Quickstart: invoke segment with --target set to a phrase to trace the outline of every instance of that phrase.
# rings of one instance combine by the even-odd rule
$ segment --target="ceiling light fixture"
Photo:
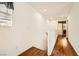
[[[44,12],[48,11],[46,10],[48,9],[43,9]]]

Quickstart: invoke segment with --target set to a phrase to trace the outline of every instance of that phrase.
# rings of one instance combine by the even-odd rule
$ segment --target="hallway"
[[[74,49],[71,45],[68,39],[64,37],[61,36],[63,35],[58,35],[58,38],[56,42],[53,50],[51,54],[51,56],[77,56],[77,54]]]

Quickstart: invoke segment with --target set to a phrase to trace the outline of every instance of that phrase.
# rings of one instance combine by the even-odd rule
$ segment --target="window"
[[[0,26],[12,26],[12,16],[14,8],[13,3],[14,2],[0,2]]]

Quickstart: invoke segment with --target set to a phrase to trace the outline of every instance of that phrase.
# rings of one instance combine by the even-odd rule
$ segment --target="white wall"
[[[69,15],[69,20],[68,24],[70,26],[68,27],[69,29],[69,40],[71,44],[77,53],[78,55],[79,53],[79,3],[75,3],[72,9],[71,10],[71,11]]]
[[[40,14],[26,3],[21,3],[23,2],[19,3],[21,2],[17,3],[14,3],[14,7],[13,22],[13,26],[11,27],[0,27],[0,55],[17,55],[22,52],[31,47],[34,46],[43,50],[46,50],[46,46],[47,48],[46,44],[47,44],[45,37],[45,32],[47,31],[46,18],[45,20],[41,14]]]
[[[48,22],[49,27],[48,25],[49,29],[48,34],[48,55],[51,55],[53,49],[56,41],[56,37],[57,31],[56,32],[57,28],[57,21],[53,20],[55,21],[52,21]]]

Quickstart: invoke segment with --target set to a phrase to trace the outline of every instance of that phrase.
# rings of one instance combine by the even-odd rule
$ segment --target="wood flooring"
[[[25,51],[18,56],[47,56],[47,52],[42,50],[35,47],[31,47],[31,48]]]
[[[51,54],[51,56],[77,56],[77,54],[73,47],[71,45],[68,39],[68,38],[63,37],[60,35],[59,35],[56,42],[55,46]],[[63,43],[62,44],[62,42],[63,42]]]

